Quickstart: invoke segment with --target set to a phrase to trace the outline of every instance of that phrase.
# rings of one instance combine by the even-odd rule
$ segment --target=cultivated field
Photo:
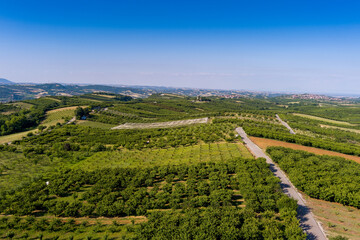
[[[360,240],[360,210],[353,207],[346,206],[336,203],[311,198],[303,194],[304,197],[315,216],[322,224],[325,231],[330,237],[334,237],[340,235],[347,237],[352,240]]]
[[[30,130],[28,131],[18,133],[10,134],[11,135],[0,136],[0,144],[3,144],[12,142],[17,140],[21,140],[24,137],[29,133],[31,132],[34,133],[38,130]]]
[[[98,122],[89,121],[85,120],[78,120],[76,123],[77,125],[93,127],[93,128],[110,129],[114,127],[116,125],[109,124]]]
[[[77,107],[78,106],[73,106],[75,107],[68,107],[52,110],[48,111],[46,114],[46,119],[40,124],[49,127],[47,126],[55,125],[58,123],[65,123],[65,119],[71,119],[75,114],[74,112]]]
[[[209,119],[207,118],[200,118],[198,119],[193,119],[174,121],[165,122],[149,123],[127,123],[111,128],[114,129],[137,129],[156,128],[163,128],[176,127],[190,125],[195,124],[208,123]]]
[[[16,153],[10,152],[0,151],[0,189],[10,189],[32,178],[36,177],[44,171],[53,167],[56,164],[47,159],[37,159],[42,163],[34,163],[34,161],[25,158],[22,153]]]
[[[360,133],[360,130],[357,129],[345,128],[335,126],[325,125],[321,124],[320,126],[324,128],[330,128],[337,129],[341,130],[346,131],[357,133]]]
[[[293,113],[293,115],[294,115],[307,118],[316,120],[320,121],[327,122],[335,124],[346,125],[351,126],[355,126],[357,125],[353,124],[343,121],[340,121],[324,118],[310,115],[297,113]]]
[[[254,137],[250,137],[251,140],[261,148],[265,150],[268,147],[273,146],[277,146],[289,148],[296,150],[301,150],[310,152],[315,154],[324,155],[337,156],[342,157],[346,159],[352,160],[357,162],[360,163],[360,157],[349,155],[331,151],[316,148],[304,146],[296,144],[279,141],[275,140],[262,138]]]
[[[210,144],[203,144],[185,147],[181,147],[165,149],[129,150],[125,149],[120,151],[110,152],[100,152],[75,165],[74,168],[79,168],[85,170],[91,170],[108,167],[133,167],[175,164],[214,161],[225,161],[239,157],[249,158],[253,158],[250,152],[246,148],[245,146],[239,143],[212,143]]]

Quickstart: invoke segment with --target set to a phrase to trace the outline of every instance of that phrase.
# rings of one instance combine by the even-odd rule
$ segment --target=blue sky
[[[137,0],[103,1],[82,0],[70,1],[0,0],[0,76],[16,82],[48,82],[147,85],[185,87],[281,91],[359,94],[360,87],[360,1],[306,1],[225,1],[141,1]]]

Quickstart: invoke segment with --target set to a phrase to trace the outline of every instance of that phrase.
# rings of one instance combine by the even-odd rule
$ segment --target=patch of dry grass
[[[360,240],[360,209],[352,208],[354,207],[344,206],[340,204],[311,198],[303,194],[307,203],[312,210],[313,213],[319,222],[321,222],[323,227],[325,231],[330,237],[334,237],[340,235],[347,237],[352,240]]]
[[[324,118],[310,115],[297,113],[293,113],[293,115],[302,117],[316,120],[320,121],[327,122],[335,124],[345,125],[352,126],[356,126],[356,124],[352,124],[344,121],[340,121]]]

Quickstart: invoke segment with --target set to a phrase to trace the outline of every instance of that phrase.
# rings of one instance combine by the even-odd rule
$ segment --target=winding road
[[[250,151],[256,158],[265,158],[267,163],[270,165],[270,170],[279,178],[281,182],[280,184],[282,189],[285,194],[294,199],[298,202],[298,207],[297,211],[299,216],[297,216],[300,221],[300,225],[307,235],[307,239],[312,240],[326,240],[327,238],[325,233],[320,225],[315,219],[309,207],[307,207],[305,201],[297,190],[290,181],[282,170],[274,163],[272,159],[268,156],[253,142],[249,139],[246,133],[242,127],[236,128],[236,132],[240,135],[246,146]]]

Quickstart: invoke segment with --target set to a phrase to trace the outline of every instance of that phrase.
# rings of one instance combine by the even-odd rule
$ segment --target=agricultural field
[[[265,150],[269,147],[273,147],[273,146],[289,148],[296,150],[300,150],[305,151],[319,155],[337,156],[340,157],[360,163],[360,157],[344,154],[338,152],[330,151],[312,147],[304,146],[297,144],[280,141],[276,140],[263,138],[255,137],[250,137],[251,140],[261,148]]]
[[[114,127],[111,129],[136,129],[155,128],[162,128],[177,127],[195,124],[204,124],[208,123],[209,119],[207,118],[202,118],[198,119],[193,119],[174,121],[165,122],[151,123],[125,123],[125,124]]]
[[[239,158],[224,162],[209,162],[152,167],[100,169],[92,171],[74,170],[60,172],[48,178],[48,185],[41,179],[32,183],[32,190],[25,188],[7,195],[0,204],[0,210],[10,216],[0,218],[0,229],[4,232],[2,236],[20,237],[27,233],[28,237],[37,237],[41,234],[46,238],[56,235],[74,235],[118,237],[129,239],[170,239],[174,236],[180,236],[185,233],[188,239],[193,239],[199,235],[229,239],[261,239],[277,237],[289,239],[304,239],[305,235],[300,228],[296,216],[296,203],[281,192],[278,181],[272,174],[263,159],[245,159]],[[127,218],[131,223],[123,223],[117,218],[109,225],[101,224],[102,219],[115,216]],[[82,221],[83,217],[100,218],[97,224],[91,225]],[[15,217],[11,214],[22,216],[29,215],[34,217]],[[43,217],[52,216],[51,221]],[[137,221],[133,216],[137,216],[141,219]],[[190,220],[192,227],[188,227]]]
[[[271,157],[289,177],[293,184],[301,191],[313,198],[319,199],[327,201],[340,203],[347,206],[351,206],[360,209],[360,178],[359,174],[360,168],[360,164],[353,161],[338,157],[323,155],[322,156],[307,152],[280,147],[269,147],[266,151]]]
[[[0,189],[14,189],[24,183],[34,178],[40,176],[44,172],[52,170],[57,163],[55,161],[51,161],[47,158],[43,158],[36,160],[42,163],[38,164],[32,160],[27,159],[22,153],[12,152],[2,150],[0,153]]]
[[[76,122],[77,126],[78,125],[90,127],[95,128],[108,129],[112,129],[110,128],[116,127],[116,125],[103,123],[101,122],[97,122],[85,120],[79,120],[77,121]]]
[[[338,129],[340,130],[353,132],[359,134],[360,134],[360,130],[358,129],[346,128],[334,126],[327,125],[321,124],[320,127],[325,128],[329,128]]]
[[[33,107],[20,109],[18,114],[1,115],[2,127],[0,142],[9,144],[0,145],[0,238],[65,239],[171,239],[175,236],[184,239],[306,239],[296,216],[297,203],[281,192],[279,181],[271,172],[264,159],[254,159],[235,132],[235,128],[242,127],[256,144],[269,152],[288,175],[301,192],[312,197],[309,201],[321,201],[315,198],[338,202],[348,206],[342,209],[341,205],[323,201],[312,204],[315,214],[326,224],[325,228],[331,236],[342,235],[351,239],[357,235],[357,227],[352,220],[358,217],[358,165],[355,161],[360,162],[360,135],[347,129],[357,130],[355,111],[346,107],[336,106],[345,113],[346,119],[337,118],[328,110],[334,108],[334,104],[322,104],[321,111],[318,103],[300,100],[292,105],[281,100],[247,98],[229,99],[218,97],[197,97],[157,94],[141,99],[134,99],[128,96],[108,93],[95,93],[72,97],[60,96],[47,97],[21,102]],[[290,134],[288,129],[276,121],[276,113],[294,129],[297,134]],[[330,122],[303,116],[310,116],[318,110],[322,114],[313,114],[338,120]],[[273,145],[308,151],[304,153],[288,149],[272,148]],[[74,116],[78,118],[74,124],[63,124]],[[7,112],[13,109],[3,105],[1,112]],[[334,211],[326,215],[326,207],[332,209],[334,205]],[[324,156],[311,155],[311,151]],[[294,111],[305,115],[293,115]],[[83,110],[77,106],[87,106]]]
[[[97,153],[72,167],[76,169],[93,170],[100,168],[134,167],[143,166],[171,165],[184,164],[190,164],[198,162],[210,162],[208,161],[225,162],[232,159],[241,157],[246,158],[253,158],[250,152],[246,148],[245,146],[240,143],[211,143],[207,144],[203,144],[186,147],[182,146],[174,148],[160,149],[129,150],[125,149],[120,151],[102,152]]]
[[[356,126],[356,124],[348,123],[350,122],[340,121],[334,120],[321,117],[314,116],[310,115],[297,113],[293,113],[293,115],[302,117],[311,119],[320,121],[325,122],[341,125],[354,126]]]
[[[51,110],[46,113],[45,120],[40,124],[47,127],[48,127],[52,125],[56,125],[57,123],[61,123],[61,124],[65,123],[75,116],[75,110],[77,107],[75,106],[73,107],[68,107]]]
[[[360,215],[360,209],[352,207],[342,205],[337,203],[315,199],[304,195],[306,201],[309,205],[316,218],[322,223],[322,226],[326,232],[330,237],[335,237],[340,235],[352,240],[360,240],[360,221],[359,223]]]
[[[30,130],[22,132],[10,134],[11,135],[0,136],[0,144],[5,144],[10,143],[14,141],[23,139],[25,137],[30,133],[34,134],[39,130],[33,129],[35,130]]]

